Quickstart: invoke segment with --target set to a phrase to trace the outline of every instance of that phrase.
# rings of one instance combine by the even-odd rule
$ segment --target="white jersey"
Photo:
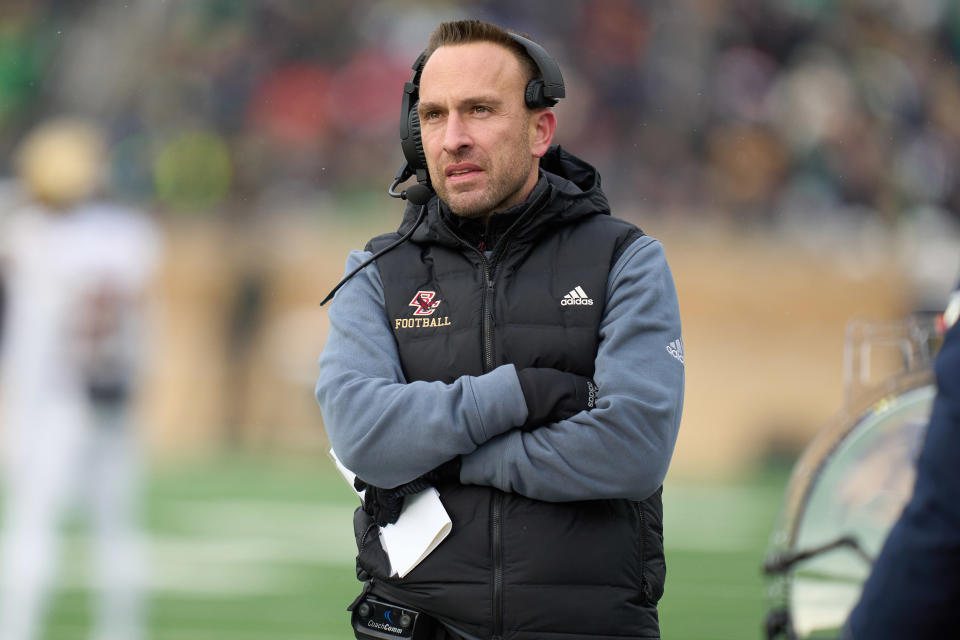
[[[123,207],[95,203],[80,206],[67,212],[52,212],[36,205],[24,207],[0,219],[0,251],[7,291],[7,314],[4,332],[1,374],[7,402],[42,403],[53,397],[65,398],[83,392],[83,356],[92,331],[91,304],[105,295],[132,302],[128,307],[135,309],[155,270],[158,257],[159,241],[155,228],[144,214]],[[128,361],[136,361],[138,349],[135,312],[129,314],[109,339],[127,343],[115,346],[123,350]]]

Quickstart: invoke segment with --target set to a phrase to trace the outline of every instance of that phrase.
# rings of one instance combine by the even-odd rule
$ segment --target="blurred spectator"
[[[465,1],[429,4],[439,10],[520,25],[537,24],[572,76],[571,93],[588,99],[594,117],[573,118],[574,126],[558,132],[561,143],[589,147],[615,198],[649,212],[684,209],[689,216],[712,211],[745,223],[775,223],[785,214],[800,216],[829,200],[840,214],[855,204],[890,224],[915,205],[940,206],[958,215],[960,190],[952,168],[960,152],[960,125],[953,105],[960,99],[960,8],[943,0],[840,0],[833,2],[722,0],[718,2],[605,0],[525,5],[497,0]],[[71,58],[71,38],[54,47],[67,19],[95,31],[109,8],[150,14],[133,27],[153,33],[131,38],[103,28],[96,34],[112,43],[111,57],[140,61],[151,80],[138,89],[115,82],[102,87],[113,98],[115,121],[154,141],[157,150],[186,131],[203,131],[226,140],[238,173],[235,183],[206,208],[224,204],[236,193],[255,198],[283,175],[316,190],[356,189],[359,175],[369,175],[372,161],[378,181],[364,186],[380,190],[399,158],[396,143],[382,132],[394,124],[409,52],[394,50],[389,30],[416,28],[420,3],[354,2],[240,4],[215,0],[157,5],[146,0],[98,0],[82,11],[75,2],[15,3],[0,16],[0,118],[49,102],[70,102],[71,96],[37,90],[35,79],[54,68],[62,78],[88,76],[77,66],[90,64],[91,56]]]
[[[220,215],[248,208],[269,209],[271,215],[322,208],[331,198],[345,215],[376,207],[364,194],[383,191],[401,159],[395,135],[401,87],[409,74],[409,42],[421,40],[438,18],[474,17],[538,31],[564,67],[569,91],[557,140],[594,158],[614,207],[645,220],[657,216],[706,218],[793,235],[815,246],[848,246],[847,236],[881,229],[909,232],[920,212],[934,210],[960,221],[960,4],[943,0],[652,0],[557,0],[548,4],[490,0],[238,3],[220,0],[160,4],[151,0],[36,1],[15,0],[0,7],[0,158],[12,148],[14,133],[48,110],[80,109],[100,115],[118,142],[116,190],[121,197],[156,202],[174,214]]]
[[[17,156],[24,201],[20,206],[0,211],[0,248],[7,291],[6,326],[0,368],[3,396],[4,527],[0,555],[0,640],[31,640],[37,638],[57,566],[57,532],[75,498],[83,498],[92,532],[96,602],[94,638],[134,640],[140,636],[142,561],[136,517],[139,463],[132,409],[145,343],[142,309],[159,252],[158,234],[142,213],[94,199],[105,162],[102,134],[88,121],[62,119],[46,122],[26,138]]]

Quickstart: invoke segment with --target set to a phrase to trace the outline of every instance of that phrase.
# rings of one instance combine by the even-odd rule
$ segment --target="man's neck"
[[[540,178],[539,165],[536,165],[526,181],[519,190],[515,192],[513,196],[502,202],[489,212],[478,217],[479,220],[485,224],[488,223],[491,217],[498,214],[511,209],[517,205],[525,202],[529,199],[530,195]]]

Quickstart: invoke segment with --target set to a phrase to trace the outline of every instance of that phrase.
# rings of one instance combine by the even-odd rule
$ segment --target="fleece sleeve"
[[[332,447],[345,466],[369,483],[388,489],[410,481],[458,455],[469,454],[486,441],[524,422],[527,410],[514,366],[507,364],[481,376],[462,376],[452,383],[417,381],[407,383],[403,375],[396,343],[386,316],[382,282],[375,264],[358,273],[336,293],[329,309],[330,331],[319,362],[320,372],[316,388],[316,395]],[[369,252],[353,251],[347,260],[347,273],[369,256]]]
[[[634,242],[615,264],[609,277],[594,378],[599,390],[596,408],[529,432],[514,430],[494,438],[463,458],[461,482],[491,486],[544,501],[614,498],[645,499],[662,484],[674,449],[681,416],[685,379],[678,303],[674,284],[661,243],[645,235]]]

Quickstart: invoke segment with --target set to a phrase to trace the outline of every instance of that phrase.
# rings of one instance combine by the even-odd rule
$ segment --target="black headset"
[[[426,52],[422,52],[413,65],[413,73],[410,80],[404,86],[401,107],[400,130],[401,146],[405,160],[388,191],[391,196],[410,200],[417,205],[422,197],[424,203],[431,197],[432,192],[425,154],[423,149],[418,111],[420,78],[426,61]],[[525,103],[528,108],[535,109],[555,106],[559,99],[565,98],[565,87],[559,66],[543,47],[527,38],[514,33],[509,33],[510,38],[521,45],[536,65],[540,76],[529,81],[525,90]],[[415,174],[418,184],[400,193],[395,192],[395,188]]]
[[[427,203],[433,195],[421,135],[418,111],[420,77],[427,58],[425,50],[412,65],[413,73],[409,82],[405,82],[402,99],[400,127],[401,146],[405,160],[387,191],[390,196],[407,200],[421,208],[413,225],[402,237],[376,253],[341,279],[320,304],[324,305],[354,275],[381,256],[407,240],[421,223],[425,216]],[[565,98],[565,88],[560,68],[554,59],[538,44],[520,35],[509,33],[510,37],[522,46],[535,63],[540,76],[529,81],[525,90],[525,103],[528,108],[535,109],[555,106],[560,98]],[[415,175],[418,183],[401,192],[395,191],[396,187]]]

